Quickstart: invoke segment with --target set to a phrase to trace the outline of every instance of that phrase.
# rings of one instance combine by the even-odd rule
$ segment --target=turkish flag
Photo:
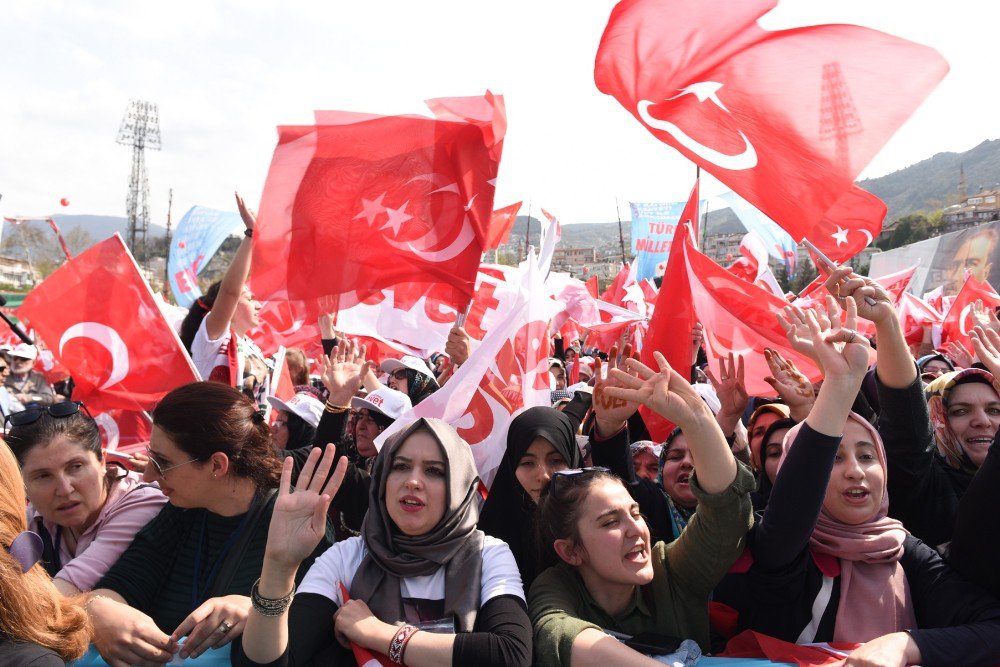
[[[192,363],[173,328],[168,323],[120,236],[116,234],[67,262],[28,294],[18,311],[52,350],[55,359],[69,369],[75,382],[74,399],[84,401],[92,411],[115,409],[150,410],[170,390],[199,379]]]
[[[797,241],[816,238],[818,224],[852,186],[858,174],[944,76],[948,68],[942,57],[930,48],[867,28],[849,25],[823,25],[776,31],[763,30],[755,21],[776,6],[775,0],[622,0],[613,9],[596,55],[595,80],[598,90],[615,97],[651,133],[702,167],[784,228]]]
[[[851,186],[824,215],[809,237],[818,250],[835,263],[841,264],[868,246],[881,231],[887,210],[886,204],[876,196],[856,186]]]
[[[682,376],[689,379],[693,355],[690,333],[697,321],[684,254],[684,245],[691,240],[691,223],[697,216],[699,185],[696,181],[688,201],[681,215],[672,242],[663,279],[640,353],[640,360],[655,371],[659,369],[652,352],[657,351],[663,354],[670,366]],[[673,424],[645,406],[640,406],[639,412],[654,441],[663,442],[673,428]]]
[[[968,351],[973,349],[968,333],[975,325],[971,312],[974,302],[981,299],[985,308],[990,309],[1000,307],[1000,296],[988,282],[980,281],[969,275],[943,318],[941,342],[957,341],[963,345]]]
[[[598,296],[598,278],[595,274],[587,280],[585,284],[589,293],[595,298],[599,297]]]
[[[279,138],[265,185],[255,236],[252,285],[259,298],[311,301],[331,295],[341,296],[341,307],[362,288],[369,294],[397,284],[436,284],[448,292],[446,301],[463,310],[473,293],[477,266],[487,241],[505,121],[502,97],[487,96],[484,100],[492,119],[444,120],[415,116],[382,116],[334,111],[316,112],[316,126],[279,128]],[[450,119],[460,112],[472,113],[460,99],[432,101]]]
[[[907,343],[911,345],[917,345],[922,342],[924,334],[924,327],[942,323],[944,316],[924,300],[904,291],[897,307],[897,316],[900,321]]]
[[[521,207],[522,202],[516,202],[516,203],[497,210],[492,213],[489,231],[483,251],[497,248],[508,241],[511,231],[516,220],[517,214]]]
[[[301,347],[310,357],[322,352],[321,335],[317,321],[312,309],[305,302],[278,300],[263,301],[259,315],[259,325],[247,334],[266,356],[277,352],[279,347]]]
[[[152,422],[148,414],[142,411],[114,409],[92,414],[98,426],[102,441],[102,448],[108,451],[127,453],[141,452],[150,439],[152,427]]]

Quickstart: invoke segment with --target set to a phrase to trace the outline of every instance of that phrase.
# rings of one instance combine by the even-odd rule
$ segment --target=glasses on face
[[[398,369],[390,374],[390,377],[398,381],[402,381],[407,379],[406,369]]]
[[[554,494],[559,493],[560,488],[571,482],[587,478],[599,473],[610,473],[610,469],[602,466],[593,466],[581,468],[559,470],[554,472],[550,484],[550,492]]]
[[[74,401],[66,401],[47,406],[34,406],[17,413],[13,413],[4,417],[4,423],[13,427],[31,424],[39,420],[44,412],[55,418],[62,418],[71,416],[77,413],[82,409],[89,418],[94,419],[82,402]]]
[[[153,466],[158,476],[164,479],[167,472],[192,462],[199,460],[198,458],[193,458],[178,464],[164,467],[162,463],[158,459],[158,455],[153,452],[148,445],[145,448],[149,463]]]

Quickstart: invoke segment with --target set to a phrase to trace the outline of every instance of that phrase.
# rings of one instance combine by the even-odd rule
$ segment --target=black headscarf
[[[535,439],[541,437],[548,441],[565,460],[569,468],[582,467],[582,459],[575,437],[575,424],[568,416],[551,407],[534,407],[526,410],[513,420],[508,431],[506,450],[480,515],[479,528],[488,535],[505,541],[511,549],[520,571],[525,591],[538,573],[539,563],[534,541],[534,518],[536,505],[517,479],[515,472],[519,462]]]

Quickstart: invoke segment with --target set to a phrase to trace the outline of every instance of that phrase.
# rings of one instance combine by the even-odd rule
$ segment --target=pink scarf
[[[866,521],[855,526],[839,522],[822,509],[810,541],[810,547],[817,552],[831,555],[839,559],[841,568],[840,583],[840,597],[834,632],[834,642],[865,642],[887,634],[916,627],[909,587],[902,566],[898,563],[904,552],[903,541],[908,533],[900,522],[887,516],[889,503],[888,496],[883,487],[879,509]],[[848,417],[863,426],[876,446],[877,455],[882,466],[886,468],[886,454],[879,434],[867,421],[854,412]],[[801,428],[801,424],[789,430],[784,440],[784,451],[778,467],[783,464],[789,448]]]

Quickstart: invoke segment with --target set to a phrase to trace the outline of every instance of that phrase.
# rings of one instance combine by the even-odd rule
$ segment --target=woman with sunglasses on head
[[[262,574],[252,593],[254,605],[239,647],[234,648],[233,665],[353,665],[348,644],[388,656],[394,662],[414,667],[448,665],[529,665],[531,660],[531,633],[517,567],[507,545],[478,531],[479,480],[470,448],[448,424],[435,419],[420,419],[385,441],[373,469],[370,504],[361,535],[335,544],[314,563],[297,591],[292,578],[301,559],[313,549],[322,533],[322,518],[347,466],[341,459],[330,482],[324,485],[333,461],[329,451],[312,476],[307,464],[293,494],[290,490],[289,460],[283,469],[280,498],[274,514]]]
[[[709,648],[708,600],[712,590],[743,550],[744,536],[752,523],[749,493],[753,487],[752,473],[736,461],[712,412],[687,381],[656,352],[659,373],[630,358],[625,367],[636,376],[614,369],[610,373],[619,386],[606,386],[602,391],[610,398],[644,404],[685,430],[697,472],[689,481],[700,507],[680,537],[672,543],[653,542],[645,519],[620,478],[604,471],[565,471],[556,474],[541,502],[536,520],[541,547],[552,566],[537,577],[530,590],[529,601],[535,636],[535,665],[652,665],[658,663],[606,633],[611,630],[650,644],[641,635],[652,633],[697,641],[703,651]],[[661,652],[670,653],[674,648],[664,646]]]
[[[24,513],[26,500],[15,458],[7,447],[0,445],[0,601],[0,665],[30,665],[34,667],[51,667],[62,666],[82,656],[86,652],[91,630],[79,600],[65,597],[53,586],[49,576],[38,561],[42,548],[37,534],[29,532]]]
[[[891,492],[887,490],[887,455],[878,431],[850,408],[868,369],[870,345],[865,337],[857,333],[855,301],[848,299],[845,326],[821,324],[812,311],[795,315],[807,322],[813,357],[825,375],[815,404],[804,422],[789,430],[768,506],[748,543],[753,562],[745,576],[743,599],[723,600],[740,610],[740,625],[787,641],[864,643],[848,655],[843,664],[848,667],[921,665],[954,667],[997,664],[1000,659],[1000,602],[955,573],[934,550],[907,532],[899,521],[888,517]]]
[[[59,591],[69,595],[91,590],[131,543],[136,533],[160,511],[167,500],[156,486],[144,484],[137,474],[127,474],[118,466],[108,465],[101,447],[101,436],[97,425],[79,402],[61,402],[48,407],[32,407],[9,417],[10,431],[5,439],[18,461],[29,504],[28,517],[31,528],[42,536],[45,549],[45,566]]]
[[[168,393],[153,410],[153,428],[148,449],[149,462],[143,475],[147,482],[157,482],[170,503],[146,526],[98,584],[86,604],[94,629],[94,644],[111,665],[166,663],[179,651],[180,657],[199,656],[210,648],[221,648],[242,631],[251,604],[247,594],[260,569],[281,466],[271,445],[269,430],[260,411],[240,392],[215,381],[187,384]]]

